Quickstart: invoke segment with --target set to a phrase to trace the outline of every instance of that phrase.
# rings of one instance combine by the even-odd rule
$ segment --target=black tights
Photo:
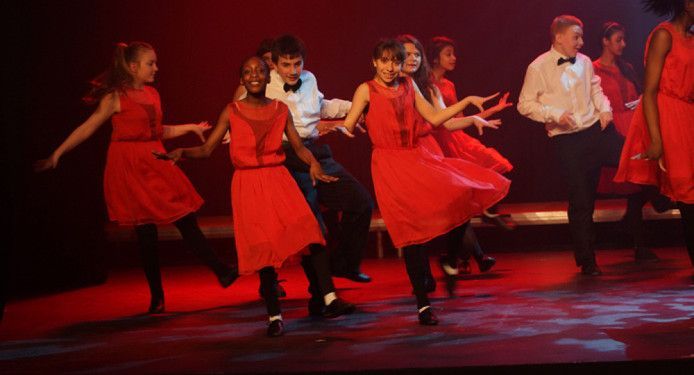
[[[138,246],[144,270],[149,286],[152,298],[163,298],[164,294],[161,279],[159,263],[157,243],[158,237],[157,226],[154,224],[135,225],[135,229],[138,241]],[[197,223],[196,216],[194,212],[174,222],[174,224],[181,234],[185,243],[203,262],[207,266],[219,277],[227,275],[232,271],[220,261],[207,242]]]
[[[681,221],[683,225],[685,240],[686,247],[692,264],[694,267],[694,204],[689,204],[681,202],[677,202],[681,217]]]
[[[258,273],[260,280],[260,291],[261,295],[265,301],[267,313],[270,317],[278,315],[281,313],[280,305],[277,288],[277,273],[273,267],[264,267]]]
[[[310,255],[302,256],[301,264],[309,283],[308,291],[311,295],[311,299],[317,301],[323,301],[323,297],[327,294],[335,291],[330,270],[330,265],[328,255],[325,246],[316,244],[309,245]]]
[[[417,301],[417,308],[419,309],[425,306],[429,306],[430,302],[428,298],[428,292],[426,286],[426,280],[431,274],[430,266],[425,246],[421,244],[404,246],[403,252],[406,269],[411,284]]]

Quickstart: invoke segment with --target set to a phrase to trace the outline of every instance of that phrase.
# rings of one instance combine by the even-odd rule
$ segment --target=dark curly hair
[[[688,0],[642,0],[643,5],[645,10],[653,13],[659,16],[664,16],[671,15],[674,17],[678,15],[684,11],[685,7],[685,2]]]

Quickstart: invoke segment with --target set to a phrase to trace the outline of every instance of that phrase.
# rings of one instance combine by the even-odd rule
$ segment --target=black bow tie
[[[561,65],[564,63],[569,62],[572,64],[574,64],[576,61],[576,57],[571,57],[566,59],[562,58],[559,58],[557,62],[557,65]]]
[[[296,92],[301,87],[302,81],[300,78],[294,85],[291,85],[287,83],[284,84],[283,88],[285,92],[291,91]]]

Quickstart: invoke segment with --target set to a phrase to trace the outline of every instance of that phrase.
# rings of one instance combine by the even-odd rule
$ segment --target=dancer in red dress
[[[400,76],[411,77],[420,89],[425,99],[433,106],[438,109],[445,108],[439,91],[431,80],[430,68],[422,45],[414,36],[407,34],[402,34],[395,39],[404,45],[406,56]],[[462,253],[458,254],[451,253],[443,255],[440,259],[440,264],[444,274],[449,294],[454,295],[455,279],[459,272],[458,267],[458,260],[462,259],[462,273],[470,273],[469,258],[474,255],[482,272],[490,270],[496,262],[494,258],[484,254],[471,226],[467,226],[463,241]],[[487,121],[479,116],[465,116],[463,117],[455,117],[445,122],[435,130],[439,136],[451,137],[450,132],[462,129],[472,125],[480,127],[498,127],[501,123],[500,119]],[[434,128],[416,112],[418,142],[420,146],[438,157],[443,158],[444,154],[433,134]],[[435,285],[430,277],[428,281],[433,289]]]
[[[157,254],[157,224],[175,223],[184,240],[215,273],[223,287],[229,286],[238,275],[236,270],[222,264],[211,249],[197,224],[195,213],[204,202],[181,170],[174,165],[159,162],[151,156],[152,149],[165,152],[161,140],[177,137],[192,131],[204,140],[203,132],[210,127],[205,123],[180,125],[176,126],[162,125],[162,111],[158,92],[147,84],[152,82],[158,69],[155,51],[149,44],[142,42],[133,42],[127,45],[122,43],[117,45],[113,62],[110,69],[93,81],[93,91],[84,99],[90,102],[100,102],[96,111],[81,125],[47,158],[36,162],[35,169],[39,171],[56,168],[59,160],[63,155],[90,137],[99,127],[110,119],[113,127],[104,176],[105,199],[110,219],[122,225],[134,225],[146,275],[151,293],[150,313],[160,313],[164,311],[164,296]]]
[[[440,129],[433,133],[447,157],[461,158],[491,169],[502,174],[509,172],[513,167],[510,162],[494,149],[484,145],[477,139],[469,135],[462,130],[454,131],[447,131]],[[432,39],[427,51],[427,57],[432,65],[432,80],[440,92],[445,107],[458,101],[455,86],[451,81],[445,78],[446,73],[455,69],[457,59],[455,55],[455,42],[448,37],[440,36]],[[494,206],[484,212],[483,221],[496,225],[506,230],[512,230],[516,225],[507,215],[499,215],[497,206]],[[484,119],[512,105],[507,100],[510,93],[505,93],[500,99],[498,104],[477,114],[478,118]],[[473,121],[478,133],[482,136],[484,127],[490,126],[494,129],[498,128],[499,123],[485,124],[479,121]],[[467,266],[464,261],[463,267]]]
[[[685,237],[690,259],[694,265],[694,151],[694,75],[694,37],[691,32],[694,21],[694,0],[646,1],[650,9],[661,16],[672,14],[674,18],[658,25],[651,33],[647,42],[645,57],[645,73],[643,98],[634,115],[621,156],[619,167],[615,180],[658,186],[661,192],[677,203],[684,227]]]
[[[239,101],[234,101],[226,106],[208,140],[202,146],[175,150],[167,154],[156,153],[159,158],[177,161],[181,158],[207,158],[220,142],[226,132],[231,133],[230,154],[234,169],[231,191],[235,240],[241,274],[259,273],[261,294],[265,300],[269,317],[268,336],[279,336],[283,334],[283,325],[277,291],[277,275],[275,269],[280,267],[287,258],[309,246],[310,254],[303,257],[302,264],[310,281],[316,280],[326,306],[325,317],[332,318],[354,311],[354,305],[337,298],[330,274],[325,242],[320,227],[297,185],[283,164],[285,157],[282,147],[282,137],[285,133],[296,153],[310,168],[310,175],[313,181],[333,182],[338,179],[325,174],[318,162],[302,143],[294,126],[286,105],[279,101],[266,98],[265,91],[269,78],[269,68],[261,58],[254,56],[245,61],[241,68],[241,83],[247,91],[246,97]]]
[[[377,45],[372,56],[376,73],[374,79],[360,85],[355,92],[350,111],[343,124],[349,132],[353,131],[360,116],[368,106],[366,123],[373,146],[371,169],[378,204],[388,231],[395,246],[403,248],[407,271],[416,296],[420,324],[431,325],[438,323],[427,296],[426,274],[429,263],[423,244],[436,237],[446,234],[449,247],[460,247],[465,230],[471,217],[480,213],[506,195],[511,182],[492,171],[463,160],[436,157],[418,145],[416,114],[421,114],[425,120],[434,126],[438,126],[471,104],[481,107],[484,102],[494,96],[484,98],[471,96],[441,111],[436,111],[422,95],[412,79],[399,76],[405,56],[404,46],[395,40],[384,40]]]
[[[625,39],[625,27],[616,22],[612,21],[604,23],[601,43],[603,48],[600,58],[592,62],[595,74],[600,77],[603,92],[610,102],[613,112],[613,120],[616,129],[622,136],[626,136],[635,108],[639,101],[636,75],[632,66],[621,57],[626,44]],[[627,208],[623,221],[634,239],[635,259],[640,262],[647,261],[659,261],[658,257],[646,247],[643,231],[643,218],[642,209],[648,198],[656,196],[652,189],[642,188],[638,185],[629,183],[614,183],[613,179],[617,169],[613,167],[603,167],[597,189],[598,193],[605,194],[627,195]]]

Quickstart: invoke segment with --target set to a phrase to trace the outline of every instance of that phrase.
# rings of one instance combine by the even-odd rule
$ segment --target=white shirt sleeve
[[[519,113],[535,121],[543,123],[558,122],[564,111],[562,109],[543,104],[539,98],[545,91],[547,87],[541,73],[536,67],[531,64],[527,70],[523,86],[518,100],[517,109]]]
[[[346,100],[338,99],[329,99],[331,100],[324,99],[324,95],[318,90],[320,105],[320,112],[321,118],[327,119],[342,118],[346,116],[349,111],[351,107],[351,102]]]

